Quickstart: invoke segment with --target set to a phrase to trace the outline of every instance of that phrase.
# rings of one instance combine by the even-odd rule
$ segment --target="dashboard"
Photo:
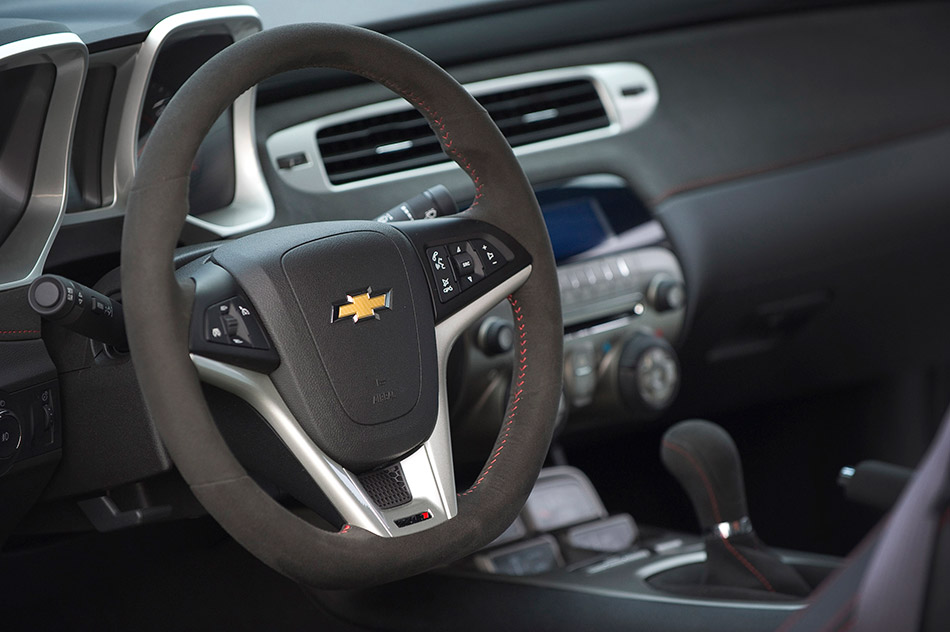
[[[775,16],[761,8],[736,21],[694,18],[681,30],[665,32],[662,14],[649,23],[631,3],[598,1],[597,8],[618,17],[607,27],[579,3],[519,3],[452,15],[441,23],[409,20],[376,25],[442,63],[475,96],[504,132],[535,188],[556,256],[565,328],[562,433],[581,434],[617,427],[654,428],[672,416],[781,399],[888,370],[896,364],[938,357],[950,347],[942,333],[948,306],[943,298],[913,313],[881,314],[881,286],[897,288],[907,297],[929,293],[947,256],[937,237],[950,219],[940,210],[949,196],[941,170],[950,141],[948,88],[931,81],[950,66],[940,51],[950,12],[931,3],[805,10]],[[257,9],[245,5],[108,3],[85,21],[57,17],[55,8],[0,7],[0,347],[6,360],[0,370],[1,476],[33,471],[28,493],[8,492],[0,478],[0,496],[19,508],[0,520],[9,527],[40,497],[49,502],[115,490],[169,474],[173,466],[144,408],[127,353],[39,318],[27,305],[28,287],[44,271],[59,274],[120,302],[117,267],[123,215],[140,153],[168,102],[198,67],[219,51],[263,28]],[[439,183],[446,187],[457,211],[470,205],[474,192],[462,171],[442,154],[420,115],[383,87],[336,72],[312,69],[274,77],[237,99],[209,130],[192,167],[187,225],[180,238],[179,267],[211,252],[223,240],[270,228],[331,219],[370,220]],[[476,463],[494,439],[508,398],[512,341],[510,308],[501,305],[462,337],[451,359],[452,420],[460,465]],[[833,61],[801,57],[801,41],[812,41]],[[495,50],[459,36],[466,28],[499,45]],[[510,35],[511,23],[537,23],[537,33]],[[921,31],[888,28],[894,22],[932,25]],[[859,117],[850,114],[868,93],[877,95]],[[850,355],[828,351],[839,341],[861,351]],[[855,42],[884,41],[849,54]],[[918,334],[894,343],[895,332],[912,330]],[[918,196],[908,201],[895,192],[913,188]]]

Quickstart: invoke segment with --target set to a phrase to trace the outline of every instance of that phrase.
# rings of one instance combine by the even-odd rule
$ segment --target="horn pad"
[[[439,381],[433,304],[422,261],[414,246],[402,232],[388,225],[363,222],[325,222],[274,229],[225,243],[213,254],[213,261],[229,272],[252,302],[280,357],[280,364],[269,376],[304,431],[327,455],[348,469],[361,472],[394,462],[420,446],[433,432],[439,409]]]
[[[412,411],[421,396],[422,362],[416,305],[426,306],[429,297],[413,297],[408,280],[409,272],[400,252],[389,238],[375,233],[360,232],[343,234],[296,246],[282,257],[282,266],[336,395],[346,414],[358,424],[373,425],[393,420]]]

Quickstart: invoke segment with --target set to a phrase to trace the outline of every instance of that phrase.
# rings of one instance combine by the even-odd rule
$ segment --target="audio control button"
[[[482,263],[486,275],[490,275],[502,267],[506,262],[505,258],[497,248],[485,240],[481,239],[476,239],[471,242]]]

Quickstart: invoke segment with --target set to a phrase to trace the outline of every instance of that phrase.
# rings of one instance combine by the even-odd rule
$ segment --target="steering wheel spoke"
[[[454,481],[452,477],[449,438],[441,432],[434,432],[432,437],[410,455],[382,470],[358,475],[337,463],[315,444],[304,430],[275,387],[270,377],[252,370],[193,353],[191,357],[201,379],[206,383],[230,392],[240,397],[258,412],[327,497],[349,526],[358,527],[382,537],[394,537],[426,529],[453,517],[456,511]],[[449,460],[447,464],[437,463],[437,455],[443,456],[448,447]]]
[[[256,288],[263,285],[223,248],[218,257],[245,279],[244,285],[213,258],[181,272],[195,283],[190,339],[191,359],[203,382],[233,393],[250,405],[267,423],[348,524],[383,537],[395,537],[425,530],[453,518],[457,511],[446,383],[447,360],[456,339],[464,330],[523,284],[530,274],[530,257],[510,236],[480,221],[453,219],[402,232],[408,239],[388,227],[377,229],[404,243],[410,271],[428,280],[433,312],[422,320],[433,324],[434,343],[438,404],[431,408],[436,418],[427,437],[395,459],[358,471],[339,462],[318,444],[320,435],[306,430],[325,422],[314,418],[313,409],[287,403],[278,384],[290,391],[297,365],[315,357],[299,353],[303,331],[288,331],[278,318],[293,314],[294,305],[267,298],[267,292]],[[336,235],[325,223],[312,235],[288,235],[271,249],[251,235],[229,249],[242,253],[251,251],[265,263],[251,267],[267,269],[266,260],[282,260],[299,248],[324,243],[312,255],[319,264],[324,249],[332,249],[333,258],[346,258],[346,248],[336,248],[335,237],[345,238],[344,246],[360,250],[380,237],[380,232],[351,231],[351,225],[343,224]],[[312,317],[309,327],[341,332],[362,331],[358,327],[385,327],[387,323],[362,312],[380,310],[381,314],[397,307],[391,296],[404,300],[405,293],[391,283],[377,291],[368,288],[365,296],[335,305],[330,318]],[[439,301],[439,273],[447,273],[453,284],[466,272],[479,278],[449,300]],[[377,392],[368,394],[381,401],[395,396],[383,379],[376,379]],[[422,263],[412,261],[411,250],[416,250]],[[301,416],[310,416],[310,424],[301,423]],[[283,348],[287,357],[282,360],[277,349]],[[285,266],[273,266],[286,276]],[[363,239],[350,240],[354,233]]]

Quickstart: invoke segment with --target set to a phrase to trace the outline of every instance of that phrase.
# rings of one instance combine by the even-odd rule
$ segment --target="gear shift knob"
[[[706,421],[692,420],[678,423],[668,430],[663,437],[661,449],[661,459],[666,468],[679,482],[689,496],[703,530],[716,530],[724,523],[749,523],[742,469],[738,451],[730,435],[718,425]]]
[[[684,488],[691,501],[703,531],[706,550],[703,584],[706,595],[748,595],[747,591],[765,592],[800,597],[808,594],[810,588],[797,570],[786,564],[760,541],[753,529],[748,514],[742,468],[737,448],[729,434],[719,426],[708,421],[692,420],[678,423],[667,431],[662,440],[661,459],[665,466]]]

